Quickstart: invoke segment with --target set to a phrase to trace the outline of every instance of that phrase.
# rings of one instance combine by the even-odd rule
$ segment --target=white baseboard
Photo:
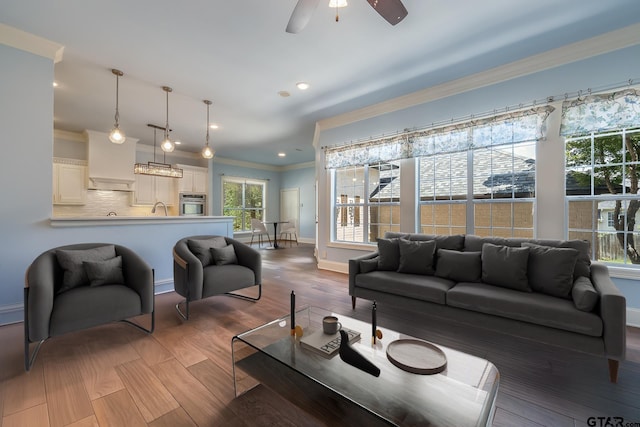
[[[640,308],[627,308],[627,315],[626,317],[627,325],[635,327],[640,328]]]
[[[339,262],[323,260],[319,260],[318,264],[318,268],[323,270],[327,270],[336,272],[348,274],[348,263]]]

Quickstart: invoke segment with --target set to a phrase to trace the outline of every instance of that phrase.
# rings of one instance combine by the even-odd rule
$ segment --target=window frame
[[[228,209],[239,210],[243,223],[246,216],[245,213],[252,211],[258,211],[262,212],[262,219],[266,218],[268,208],[267,205],[267,200],[268,180],[252,178],[232,176],[222,176],[221,183],[221,200],[222,214],[225,215],[225,210]],[[242,203],[242,207],[225,207],[225,184],[227,183],[242,184],[242,196],[241,194]],[[262,186],[262,207],[260,208],[246,206],[246,186],[249,185],[258,185]],[[247,224],[242,224],[242,228],[239,230],[233,230],[234,233],[242,233],[251,232],[251,223]],[[234,219],[239,217],[231,215]],[[235,227],[235,220],[234,222],[234,229]]]

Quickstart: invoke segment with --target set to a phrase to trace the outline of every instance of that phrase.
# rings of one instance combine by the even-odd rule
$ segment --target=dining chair
[[[293,242],[292,237],[296,238],[295,239],[296,244],[298,245],[297,234],[297,219],[290,219],[285,223],[286,227],[287,228],[283,228],[280,234],[281,239],[282,241],[282,236],[285,235],[289,237],[287,240],[289,240],[290,244],[291,247]]]
[[[254,235],[258,235],[259,248],[263,242],[262,234],[266,234],[268,241],[271,246],[271,241],[266,227],[263,222],[256,218],[251,218],[251,226],[252,230],[250,246],[253,244]]]

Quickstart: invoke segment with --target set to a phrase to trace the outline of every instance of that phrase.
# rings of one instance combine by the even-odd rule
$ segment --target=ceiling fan
[[[286,32],[295,34],[301,31],[305,28],[318,5],[321,0],[298,0],[286,28]],[[408,13],[401,0],[367,0],[368,3],[386,20],[393,26],[400,22],[406,17]]]

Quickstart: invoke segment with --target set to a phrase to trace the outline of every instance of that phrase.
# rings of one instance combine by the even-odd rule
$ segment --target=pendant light
[[[111,69],[112,73],[116,76],[116,101],[115,120],[115,124],[109,135],[109,140],[113,143],[117,144],[121,144],[125,142],[126,138],[125,134],[119,127],[119,77],[123,77],[123,72],[116,69]]]
[[[164,139],[161,143],[161,149],[165,152],[173,152],[175,147],[174,143],[170,140],[169,135],[169,103],[168,99],[169,95],[169,92],[172,92],[172,88],[167,86],[163,86],[162,88],[166,93],[166,118]]]
[[[174,178],[183,178],[183,169],[174,167],[171,164],[156,162],[156,131],[161,130],[166,132],[166,128],[152,124],[147,124],[147,126],[154,129],[154,136],[153,140],[154,142],[153,161],[145,163],[136,163],[134,166],[134,173],[137,174],[160,176]]]
[[[201,152],[202,156],[206,159],[210,159],[214,157],[216,151],[209,147],[209,108],[212,103],[210,100],[205,100],[203,101],[207,106],[207,111],[206,134],[206,142],[205,146]]]

